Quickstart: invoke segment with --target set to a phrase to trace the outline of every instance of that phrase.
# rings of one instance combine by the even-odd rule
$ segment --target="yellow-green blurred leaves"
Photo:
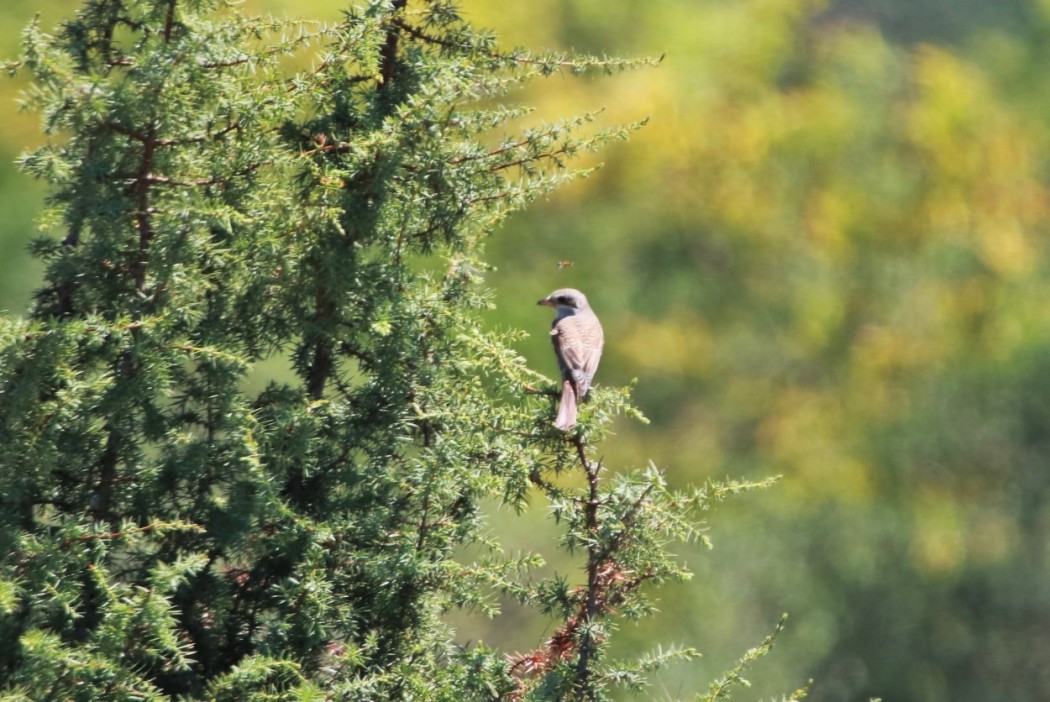
[[[708,372],[714,357],[714,342],[701,320],[696,315],[684,312],[672,312],[658,323],[646,317],[637,316],[618,321],[621,327],[617,334],[617,350],[639,374],[668,375],[700,375]]]
[[[970,245],[983,263],[998,276],[1018,279],[1031,271],[1039,244],[1031,239],[1031,228],[1047,224],[1047,191],[1039,179],[1039,166],[1036,158],[1045,141],[1034,124],[1027,124],[997,99],[990,78],[979,69],[942,50],[925,47],[916,52],[913,62],[915,97],[907,104],[905,133],[930,170],[930,190],[924,211],[931,235]]]
[[[909,556],[916,567],[932,575],[952,574],[969,565],[978,567],[994,565],[1013,555],[1021,544],[1018,525],[1008,517],[1008,507],[1002,504],[975,505],[959,500],[959,493],[981,489],[977,484],[960,485],[953,481],[948,484],[927,484],[916,486],[912,508],[913,527]]]
[[[765,419],[757,429],[758,448],[767,462],[792,478],[783,486],[797,498],[816,504],[828,500],[850,502],[871,500],[874,496],[871,467],[849,453],[850,418],[844,407],[847,400],[800,389],[781,393]]]

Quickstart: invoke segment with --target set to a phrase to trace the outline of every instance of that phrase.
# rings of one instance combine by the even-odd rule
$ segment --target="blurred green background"
[[[605,123],[653,117],[636,138],[601,155],[606,168],[512,219],[490,243],[497,308],[490,323],[534,331],[522,350],[536,367],[554,376],[545,315],[533,302],[552,288],[571,285],[587,291],[609,338],[598,382],[619,385],[638,377],[636,400],[653,421],[648,427],[624,420],[602,453],[612,468],[655,462],[677,483],[783,474],[778,487],[722,507],[710,520],[714,551],[683,549],[696,579],[659,592],[661,615],[621,632],[618,645],[627,652],[676,641],[705,651],[700,665],[678,667],[659,677],[651,696],[690,695],[768,633],[783,610],[792,616],[775,652],[759,664],[740,699],[769,699],[813,677],[812,700],[999,701],[1050,699],[1050,280],[1049,266],[1050,0],[536,0],[526,3],[468,1],[466,15],[512,44],[628,55],[668,55],[661,67],[600,80],[555,78],[521,97],[550,119],[606,105]],[[15,99],[24,81],[0,83],[5,128],[0,134],[0,309],[23,314],[40,271],[24,252],[43,193],[12,166],[18,152],[41,141],[36,116],[18,114]],[[512,610],[493,622],[457,618],[462,636],[520,650],[532,647],[546,626]],[[7,0],[0,8],[2,54],[16,55],[19,29],[38,11],[47,27],[78,5],[71,0]],[[536,548],[552,556],[552,532],[541,510],[522,518],[496,511],[492,519],[509,548]],[[302,12],[292,0],[249,0],[246,11]],[[342,2],[313,0],[310,16],[335,19]]]

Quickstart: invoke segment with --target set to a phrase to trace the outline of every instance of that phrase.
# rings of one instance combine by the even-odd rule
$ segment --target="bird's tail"
[[[565,380],[563,383],[560,406],[555,422],[556,428],[565,431],[570,430],[574,425],[576,421],[577,409],[577,400],[575,390],[571,381]]]

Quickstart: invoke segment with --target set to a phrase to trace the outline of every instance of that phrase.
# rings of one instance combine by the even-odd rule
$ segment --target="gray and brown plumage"
[[[589,305],[586,296],[578,290],[567,288],[556,290],[536,304],[554,308],[556,315],[550,332],[562,377],[561,401],[555,422],[556,428],[566,431],[574,426],[579,402],[589,390],[602,353],[604,338],[601,324]]]

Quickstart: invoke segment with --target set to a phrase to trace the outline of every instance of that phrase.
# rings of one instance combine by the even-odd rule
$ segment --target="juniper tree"
[[[47,272],[27,320],[4,320],[0,376],[0,681],[11,699],[604,699],[616,686],[639,688],[652,668],[697,654],[681,647],[626,662],[609,660],[606,644],[619,621],[652,611],[640,588],[689,575],[668,550],[672,542],[699,538],[699,515],[711,503],[752,484],[710,485],[678,495],[653,467],[610,475],[593,456],[613,417],[635,416],[627,389],[598,388],[574,435],[552,428],[553,385],[511,349],[521,332],[483,329],[483,241],[507,215],[576,176],[574,155],[624,137],[633,126],[591,129],[592,115],[524,129],[521,109],[500,100],[527,81],[562,72],[615,72],[647,62],[501,49],[492,36],[471,28],[444,0],[378,2],[350,9],[335,24],[244,15],[220,0],[85,0],[81,11],[52,34],[30,25],[20,63],[34,81],[26,105],[41,112],[49,143],[23,157],[24,169],[51,184],[44,236],[32,246]],[[486,542],[481,504],[494,496],[522,511],[542,495],[564,527],[564,547],[582,557],[582,583],[530,575],[538,556],[506,557],[495,544],[476,561],[455,558],[462,546]],[[443,615],[462,606],[494,613],[496,595],[510,596],[557,623],[550,638],[524,654],[456,644]],[[268,358],[287,366],[270,378],[258,368]],[[722,699],[733,675],[708,693]]]

